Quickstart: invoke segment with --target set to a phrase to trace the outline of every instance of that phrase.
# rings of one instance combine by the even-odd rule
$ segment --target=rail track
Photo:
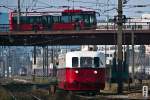
[[[33,99],[31,100],[44,100],[35,95],[31,95],[31,96]]]
[[[132,96],[135,94],[140,94],[142,99],[142,86],[147,84],[143,83],[145,84],[131,84],[130,89],[129,91],[126,84],[126,86],[124,86],[124,91],[127,91],[124,94],[120,95],[116,94],[102,93],[98,94],[93,96],[94,95],[88,95],[88,93],[85,95],[73,93],[67,91],[63,91],[58,89],[56,92],[56,94],[51,96],[50,94],[45,96],[46,92],[44,93],[40,92],[41,90],[38,88],[36,88],[36,91],[37,92],[30,91],[25,89],[29,88],[30,87],[26,84],[22,84],[19,86],[18,86],[15,84],[11,84],[11,85],[7,87],[3,87],[3,84],[1,87],[5,89],[12,99],[10,100],[22,100],[23,97],[23,100],[61,100],[59,99],[64,100],[106,100],[111,99],[111,98],[115,100],[116,99],[122,99],[120,100],[124,99],[124,100],[128,99],[128,96],[130,96],[132,100]],[[41,89],[44,91],[48,91],[43,88]],[[38,91],[37,91],[38,89],[40,90]],[[135,98],[137,98],[136,95]]]

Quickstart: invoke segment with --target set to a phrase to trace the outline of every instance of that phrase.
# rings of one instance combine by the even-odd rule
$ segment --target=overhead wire
[[[95,0],[98,2],[85,1],[81,0],[66,0],[69,2],[73,2],[84,4],[89,4],[87,5],[83,6],[85,5],[75,6],[74,4],[74,6],[82,9],[83,8],[91,10],[95,10],[95,11],[100,13],[102,17],[103,14],[104,15],[108,15],[105,13],[109,13],[109,12],[117,10],[117,4],[115,3],[113,3],[109,0],[108,0],[105,2],[100,2],[99,0]],[[22,10],[23,8],[28,9],[32,10],[30,11],[35,10],[45,9],[52,8],[58,8],[56,9],[63,8],[68,8],[72,6],[70,6],[66,6],[67,4],[66,5],[62,6],[57,6],[51,5],[48,1],[48,3],[44,1],[40,0],[31,0],[31,2],[29,1],[28,5],[24,3],[25,1],[26,0],[22,0],[22,5],[21,3]],[[132,1],[130,0],[125,0],[125,2],[123,6],[123,9],[125,9],[124,12],[129,12],[140,13],[149,12],[147,11],[142,10],[140,11],[128,11],[129,9],[134,8],[142,8],[149,7],[150,5],[150,4],[128,4],[128,2]],[[13,10],[16,9],[16,6],[8,5],[3,5],[2,3],[1,7],[5,7],[4,8]],[[103,7],[108,7],[107,9],[103,9]],[[68,3],[68,5],[70,4]]]
[[[103,12],[105,12],[109,11],[114,10],[114,9],[116,6],[116,4],[112,4],[110,3],[109,5],[105,3],[101,3],[97,2],[96,3],[92,2],[86,2],[88,1],[84,2],[86,1],[76,0],[69,0],[72,1],[82,3],[86,4],[85,3],[93,4],[98,6],[99,4],[99,7],[110,6],[108,7],[113,6],[115,7],[112,7],[112,8],[108,10],[108,9]],[[43,2],[45,1],[37,0],[32,0],[32,3],[27,7],[40,7],[36,5],[39,3],[40,4],[44,4],[46,8],[50,7],[51,9],[52,7],[56,8],[56,6],[52,6],[48,3]],[[150,6],[150,4],[145,4],[147,5],[143,4],[145,5],[127,5],[127,4],[123,7],[129,7],[130,10],[130,8],[141,7],[146,7]],[[22,2],[22,6],[24,9],[23,3],[24,5],[24,0]],[[91,9],[95,9],[94,6],[93,8],[89,8]],[[130,0],[127,0],[128,3]],[[127,9],[129,8],[125,8],[123,9]],[[43,7],[44,9],[44,6]],[[83,9],[83,6],[82,7]],[[86,6],[85,7],[86,9]]]

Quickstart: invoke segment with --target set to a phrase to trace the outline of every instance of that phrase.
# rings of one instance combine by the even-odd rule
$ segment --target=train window
[[[138,29],[142,29],[142,25],[138,25]]]
[[[132,25],[132,29],[136,29],[136,25]]]
[[[131,25],[127,25],[127,28],[131,28]]]
[[[99,67],[99,57],[94,57],[94,67],[97,67],[95,68]]]
[[[109,57],[109,54],[105,54],[106,57]]]
[[[53,22],[56,23],[60,22],[60,16],[53,16]]]
[[[86,26],[88,26],[90,24],[90,20],[89,15],[84,15],[84,21]]]
[[[21,16],[20,19],[21,24],[26,24],[27,22],[27,17],[25,16]]]
[[[37,21],[35,17],[34,16],[30,16],[29,19],[28,23],[30,24],[31,23],[37,23]]]
[[[17,24],[17,17],[13,17],[13,23]]]
[[[80,60],[80,67],[92,67],[92,58],[90,57],[81,57]]]
[[[72,60],[72,67],[78,67],[78,57],[73,57]]]
[[[110,54],[110,58],[111,57],[114,55]]]
[[[61,22],[64,23],[69,23],[70,21],[70,16],[62,16],[61,18]]]
[[[94,24],[95,20],[94,16],[92,15],[90,15],[90,23],[93,24]]]
[[[48,24],[52,24],[52,16],[47,16],[47,22]]]
[[[48,17],[46,16],[42,16],[42,23],[43,25],[48,24]]]
[[[72,22],[75,22],[77,19],[82,20],[83,19],[81,15],[73,15],[72,18]]]

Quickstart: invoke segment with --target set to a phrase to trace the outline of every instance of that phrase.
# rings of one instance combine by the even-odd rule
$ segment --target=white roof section
[[[100,59],[103,63],[104,64],[99,66],[102,68],[105,67],[105,57],[104,53],[103,53],[96,51],[75,51],[73,52],[68,52],[66,55],[66,67],[71,68],[69,67],[73,67],[71,66],[72,64],[72,57],[79,57],[77,58],[84,57],[94,57],[92,58],[96,57],[99,57]]]
[[[95,57],[99,57],[101,61],[103,64],[102,66],[100,63],[100,68],[104,68],[105,66],[105,54],[101,52],[97,51],[71,51],[73,52],[68,52],[65,54],[60,54],[59,57],[59,64],[58,68],[72,68],[72,58],[74,57],[78,57],[80,62],[80,57],[90,57],[94,58]],[[80,67],[80,63],[79,66],[77,67]],[[65,63],[62,63],[63,62]]]
[[[69,57],[97,57],[102,55],[104,54],[97,51],[74,51],[72,52],[68,52],[66,55],[67,59]]]
[[[45,16],[50,15],[57,16],[61,16],[62,15],[61,12],[26,12],[28,13],[24,12],[21,12],[21,16]],[[13,16],[18,16],[17,12],[13,12],[12,15]]]

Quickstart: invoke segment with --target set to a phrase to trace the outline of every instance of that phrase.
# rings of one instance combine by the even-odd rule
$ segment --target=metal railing
[[[126,22],[128,23],[124,23],[123,26],[123,30],[150,30],[150,22]],[[97,23],[97,27],[96,30],[117,30],[117,24],[116,23],[104,22],[99,22],[101,23]],[[0,24],[0,32],[6,32],[10,31],[9,28],[10,30],[10,25],[8,24]]]
[[[126,22],[128,23],[124,23],[123,26],[123,30],[150,30],[150,22]],[[115,23],[109,23],[105,22],[103,23],[97,23],[97,30],[117,30],[117,24]]]

